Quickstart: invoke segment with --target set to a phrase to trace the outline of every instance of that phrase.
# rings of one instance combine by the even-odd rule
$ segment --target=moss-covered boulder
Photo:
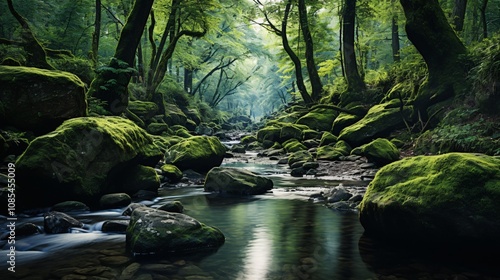
[[[289,166],[292,166],[294,163],[299,162],[305,162],[314,161],[314,158],[312,154],[306,150],[302,150],[290,154],[288,158],[288,162]]]
[[[128,108],[128,109],[144,121],[148,121],[152,119],[158,112],[158,106],[157,104],[153,102],[143,101],[129,101]]]
[[[243,137],[242,137],[240,141],[241,144],[247,145],[253,142],[257,141],[257,137],[253,135],[248,135]]]
[[[206,177],[204,187],[205,191],[223,193],[243,195],[251,195],[262,194],[273,188],[273,182],[269,179],[256,175],[249,171],[241,169],[216,167],[209,171]]]
[[[413,243],[417,241],[428,245],[443,242],[449,242],[474,246],[479,243],[485,243],[489,245],[500,244],[498,237],[500,233],[500,168],[500,158],[477,154],[452,153],[436,156],[420,156],[403,159],[385,166],[377,173],[374,179],[370,184],[360,206],[360,220],[367,234],[392,240],[397,239],[403,239]]]
[[[70,73],[59,71],[54,71],[29,67],[0,66],[0,127],[7,126],[12,126],[20,129],[32,131],[42,134],[53,130],[64,121],[73,118],[87,116],[87,105],[85,93],[85,85],[78,77]]]
[[[280,126],[266,126],[258,131],[256,136],[258,141],[262,143],[266,140],[274,142],[280,142],[281,128]]]
[[[411,106],[404,106],[402,112],[400,109],[400,101],[395,99],[385,103],[373,106],[363,118],[354,124],[347,127],[342,130],[339,136],[339,140],[344,140],[354,146],[358,146],[365,144],[378,137],[383,137],[392,131],[399,128],[404,127],[404,119],[409,120],[413,110]]]
[[[319,160],[329,160],[333,161],[335,160],[339,160],[346,156],[351,152],[351,148],[348,143],[345,143],[347,142],[340,140],[342,141],[338,141],[335,145],[331,144],[330,145],[322,146],[317,149],[317,154],[316,158]]]
[[[300,124],[305,125],[312,129],[320,131],[330,131],[332,127],[332,124],[338,114],[334,109],[318,107],[313,109],[308,113],[303,116],[296,121],[296,124]]]
[[[342,130],[347,127],[355,123],[361,119],[362,119],[362,117],[357,115],[348,114],[348,113],[343,112],[338,115],[338,117],[334,120],[331,131],[335,135],[339,135]]]
[[[307,141],[307,140],[318,139],[323,135],[319,132],[308,128],[302,131],[303,136],[302,140]]]
[[[174,165],[170,164],[165,164],[160,167],[160,168],[162,172],[162,175],[168,179],[170,183],[171,182],[174,183],[178,182],[182,179],[183,175],[182,171]]]
[[[283,143],[283,147],[287,153],[291,153],[303,150],[307,150],[307,147],[297,140],[295,139],[291,139]]]
[[[147,128],[148,133],[155,135],[160,135],[163,133],[168,131],[169,130],[169,126],[165,123],[163,123],[153,122],[148,125]]]
[[[166,136],[152,135],[153,141],[156,146],[160,149],[162,153],[164,153],[172,146],[180,142],[185,139],[178,136]]]
[[[400,153],[397,147],[390,141],[384,138],[379,138],[371,142],[360,147],[361,149],[361,154],[367,158],[367,160],[381,166],[399,160],[400,156]]]
[[[166,211],[143,207],[133,211],[126,234],[126,243],[127,251],[133,255],[169,255],[213,248],[217,248],[223,244],[225,240],[223,233],[218,229],[204,224],[185,214],[168,212]]]
[[[100,199],[99,203],[101,208],[103,209],[107,209],[123,207],[127,206],[132,203],[131,202],[131,198],[128,194],[124,193],[110,193],[112,194],[107,194],[102,196]]]
[[[225,155],[226,149],[217,137],[209,136],[193,136],[182,141],[170,147],[165,154],[165,162],[175,165],[181,170],[191,169],[198,172],[207,172],[214,167],[220,166]]]
[[[321,138],[319,147],[329,145],[332,145],[330,144],[334,145],[338,140],[337,136],[336,136],[329,132],[324,132]]]
[[[27,149],[16,162],[19,188],[18,189],[19,199],[24,201],[18,204],[27,207],[52,205],[59,202],[70,200],[77,200],[93,205],[103,194],[118,191],[114,188],[122,187],[110,183],[116,180],[113,176],[122,177],[125,169],[136,164],[154,166],[162,156],[159,149],[153,142],[153,138],[142,129],[129,120],[118,117],[87,117],[85,118],[77,118],[66,121],[53,132],[37,138],[32,141]]]
[[[280,141],[286,141],[290,139],[295,139],[299,140],[299,141],[303,139],[303,131],[309,129],[307,126],[301,125],[289,124],[285,124],[281,127],[280,136]]]
[[[164,120],[167,124],[171,126],[176,125],[185,125],[187,121],[187,117],[184,113],[178,106],[174,104],[168,103],[169,104],[165,104],[165,115]]]

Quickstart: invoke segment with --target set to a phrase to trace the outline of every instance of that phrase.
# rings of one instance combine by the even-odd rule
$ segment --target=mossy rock
[[[283,143],[283,147],[287,153],[291,153],[303,150],[307,150],[307,147],[297,140],[295,139],[291,139]]]
[[[248,145],[249,143],[257,141],[257,137],[254,135],[248,135],[243,137],[242,137],[240,141],[241,144]]]
[[[499,245],[498,237],[500,232],[500,158],[479,154],[452,153],[436,156],[421,156],[406,158],[388,165],[379,170],[374,179],[370,184],[360,206],[360,220],[367,234],[392,241],[403,239],[412,243],[417,242],[430,246],[437,244],[452,242],[456,245],[469,245],[474,246],[478,244]]]
[[[411,106],[404,106],[402,113],[400,110],[400,101],[395,99],[388,102],[373,106],[364,118],[354,124],[343,129],[338,138],[346,141],[352,145],[357,146],[368,143],[375,138],[387,136],[393,130],[404,127],[403,117],[409,121],[413,110]]]
[[[170,147],[165,154],[165,162],[175,165],[181,170],[191,169],[197,172],[207,172],[214,167],[220,166],[224,157],[226,150],[225,146],[220,141],[217,137],[209,136],[193,136],[182,141]]]
[[[184,208],[183,204],[179,201],[168,201],[160,206],[159,208],[158,206],[158,210],[162,210],[164,211],[178,213],[182,213],[184,212]]]
[[[288,114],[283,115],[276,118],[276,122],[287,123],[294,123],[301,117],[307,113],[307,110],[303,110],[305,109],[302,110]]]
[[[286,141],[290,139],[295,139],[299,140],[299,141],[303,139],[303,131],[310,128],[306,127],[308,126],[300,125],[288,124],[284,124],[281,128],[279,139],[281,142]]]
[[[281,131],[281,127],[275,126],[266,126],[258,131],[256,136],[258,141],[260,142],[264,142],[266,140],[274,142],[281,142],[280,139]]]
[[[47,133],[55,129],[66,120],[74,118],[87,116],[87,105],[85,91],[85,85],[77,76],[67,72],[26,67],[0,66],[0,82],[1,86],[0,93],[0,126],[10,126],[25,130],[37,132],[39,134]]]
[[[176,125],[180,125],[184,126],[185,125],[187,121],[187,117],[184,113],[177,105],[173,104],[165,104],[165,115],[164,120],[167,124],[171,126]]]
[[[343,157],[345,156],[342,152],[341,150],[337,149],[332,145],[327,145],[318,148],[317,151],[316,159],[319,160],[327,160],[332,161],[339,160]]]
[[[353,124],[354,124],[362,118],[361,116],[348,114],[348,113],[341,112],[338,116],[334,121],[331,130],[334,135],[339,135],[342,130],[347,127]]]
[[[158,112],[158,105],[153,102],[145,101],[129,101],[128,108],[128,109],[144,121],[146,122],[152,119]]]
[[[217,167],[209,171],[205,179],[204,189],[209,192],[213,192],[242,195],[251,195],[262,194],[273,188],[273,184],[272,180],[257,175],[249,171],[242,169]]]
[[[162,175],[166,177],[170,182],[174,183],[178,182],[182,179],[183,175],[182,171],[174,165],[170,164],[165,164],[160,167],[160,168],[162,172]]]
[[[154,168],[149,166],[138,165],[134,165],[124,170],[120,170],[119,174],[114,174],[110,172],[110,178],[113,182],[120,182],[120,185],[116,188],[129,194],[134,194],[140,190],[144,190],[153,192],[157,192],[160,185],[160,181],[158,176]],[[111,174],[115,175],[111,177]]]
[[[303,135],[302,141],[303,140],[305,141],[315,139],[319,139],[322,134],[320,132],[310,129],[306,129],[302,131]]]
[[[252,142],[247,145],[247,150],[258,150],[263,148],[262,144],[260,142],[256,141]]]
[[[270,149],[276,150],[278,149],[282,149],[283,147],[279,142],[275,142],[271,147]]]
[[[111,194],[107,194],[102,196],[100,200],[100,207],[103,209],[107,209],[123,207],[128,206],[131,202],[131,198],[128,194],[124,193],[113,193]]]
[[[306,114],[296,121],[296,124],[300,124],[305,125],[311,129],[319,131],[330,131],[332,127],[333,122],[338,115],[337,111],[327,108],[323,108],[319,107],[311,110],[310,112]]]
[[[183,138],[189,138],[193,136],[193,135],[190,134],[188,130],[184,127],[183,127],[181,128],[180,128],[175,131],[175,135]]]
[[[240,153],[244,154],[246,151],[245,145],[239,144],[237,144],[231,147],[231,151],[234,153]]]
[[[159,123],[153,122],[147,126],[147,129],[148,133],[156,135],[160,135],[164,132],[168,131],[169,130],[169,126],[165,123]]]
[[[372,162],[380,166],[388,164],[393,162],[399,160],[400,156],[400,153],[397,147],[390,141],[384,138],[379,138],[371,142],[360,147],[361,149],[362,155],[366,157],[369,162]]]
[[[202,118],[200,113],[198,109],[196,108],[189,108],[183,111],[188,118],[189,119],[193,121],[196,125],[198,125],[202,122]]]
[[[118,174],[132,163],[153,166],[161,159],[162,154],[157,146],[153,142],[153,138],[142,129],[129,120],[118,117],[86,117],[84,118],[77,118],[66,121],[53,132],[37,138],[32,141],[29,146],[16,162],[20,199],[24,207],[47,206],[63,201],[74,200],[81,201],[90,205],[95,204],[102,194],[117,191],[109,184],[108,175],[112,169],[115,174]]]
[[[187,130],[191,131],[195,131],[195,130],[197,127],[197,125],[193,120],[187,119],[185,126]]]
[[[178,136],[166,136],[160,135],[162,136],[156,135],[152,135],[153,141],[156,146],[160,149],[162,153],[165,153],[167,149],[176,144],[180,142],[184,139]]]
[[[324,132],[321,138],[319,147],[329,145],[337,143],[338,139],[337,136],[336,136],[329,132]]]
[[[290,154],[288,158],[288,162],[289,166],[292,166],[294,163],[302,161],[305,162],[314,161],[314,158],[312,154],[306,150],[302,150]]]
[[[162,256],[190,252],[212,248],[217,248],[223,244],[225,240],[223,233],[217,228],[208,226],[187,215],[179,213],[175,213],[149,208],[138,208],[132,213],[126,235],[126,250],[133,255],[143,255],[147,256],[154,255],[158,255]]]

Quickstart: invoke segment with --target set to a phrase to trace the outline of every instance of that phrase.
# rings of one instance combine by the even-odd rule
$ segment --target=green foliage
[[[91,62],[87,59],[85,59],[78,57],[62,56],[56,57],[58,58],[49,59],[49,61],[56,69],[64,71],[69,72],[78,76],[82,81],[88,85],[91,83],[95,75],[94,71],[93,71]]]
[[[460,107],[449,112],[440,124],[434,130],[428,131],[421,135],[416,141],[415,149],[417,153],[424,153],[439,154],[451,152],[472,152],[483,153],[491,155],[500,155],[500,125],[498,121],[498,117],[494,117],[482,114],[476,109]]]

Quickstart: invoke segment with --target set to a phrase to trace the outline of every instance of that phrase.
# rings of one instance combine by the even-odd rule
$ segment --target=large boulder
[[[412,106],[404,106],[402,110],[400,108],[400,102],[398,99],[394,99],[385,103],[373,106],[363,118],[354,124],[347,127],[342,130],[339,136],[339,140],[344,140],[354,146],[359,146],[367,143],[378,137],[384,137],[392,131],[405,126],[404,121],[409,120],[413,111]]]
[[[326,145],[327,146],[322,146],[317,149],[317,153],[316,158],[319,160],[327,160],[334,161],[339,160],[346,156],[348,156],[351,151],[351,147],[344,141],[340,140],[334,144]]]
[[[377,173],[374,179],[370,184],[360,206],[360,220],[367,234],[381,238],[429,244],[443,243],[466,244],[473,246],[480,243],[499,244],[500,226],[500,158],[479,154],[452,153],[436,156],[420,156],[403,159],[385,166]]]
[[[136,100],[137,101],[129,101],[128,108],[129,110],[135,114],[144,121],[148,121],[152,119],[158,112],[159,109],[157,104],[153,102],[144,101],[140,101]]]
[[[130,222],[126,234],[126,241],[127,251],[134,255],[164,255],[180,253],[188,251],[216,248],[222,245],[225,240],[223,233],[218,229],[204,224],[187,215],[179,213],[175,213],[144,207],[135,209],[131,215]]]
[[[27,67],[0,66],[0,126],[12,126],[20,129],[32,131],[42,134],[53,130],[65,120],[78,117],[82,117],[87,115],[87,106],[85,92],[85,84],[76,76],[71,73]]]
[[[296,123],[297,124],[305,125],[312,129],[320,131],[330,131],[332,127],[333,122],[338,115],[337,111],[330,108],[317,107],[312,109],[311,111],[297,120]]]
[[[204,187],[205,191],[214,192],[243,195],[249,195],[262,194],[273,188],[273,182],[269,179],[256,175],[249,171],[241,169],[216,167],[214,168],[207,174]]]
[[[225,146],[221,143],[217,137],[211,136],[193,136],[182,141],[170,147],[165,154],[165,162],[175,165],[181,170],[191,169],[197,172],[208,172],[211,168],[219,166],[222,163],[226,150]]]
[[[120,191],[121,186],[113,183],[123,176],[123,171],[133,165],[140,164],[153,167],[161,158],[162,154],[149,134],[129,120],[118,117],[89,117],[87,118],[77,118],[66,121],[53,132],[37,138],[32,141],[27,149],[16,162],[19,198],[24,202],[18,204],[27,207],[51,205],[60,202],[70,200],[78,200],[92,205],[97,203],[99,199],[103,194]]]

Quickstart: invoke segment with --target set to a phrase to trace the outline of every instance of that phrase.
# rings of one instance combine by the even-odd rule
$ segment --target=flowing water
[[[324,187],[348,184],[363,186],[367,182],[355,181],[344,181],[307,178],[299,180],[285,175],[282,168],[273,164],[233,163],[228,166],[245,168],[273,178],[276,190],[269,194],[247,197],[230,197],[205,193],[201,186],[166,189],[161,189],[159,198],[153,201],[143,201],[154,208],[169,200],[179,200],[185,205],[185,213],[208,225],[219,227],[226,236],[226,243],[216,251],[151,259],[133,259],[125,253],[125,234],[104,234],[100,230],[103,221],[127,219],[121,215],[122,209],[71,214],[86,224],[85,229],[65,234],[41,234],[20,238],[16,242],[16,273],[7,272],[8,265],[4,260],[0,265],[0,279],[257,279],[453,279],[454,275],[463,279],[497,279],[495,264],[469,267],[460,262],[417,256],[410,254],[395,253],[389,249],[376,247],[368,238],[362,236],[363,229],[358,220],[357,213],[342,213],[331,210],[322,205],[308,201],[308,196]],[[22,217],[23,222],[29,222],[43,226],[43,217]],[[9,253],[9,245],[2,241],[1,260]],[[5,231],[6,223],[2,222],[2,230]]]

